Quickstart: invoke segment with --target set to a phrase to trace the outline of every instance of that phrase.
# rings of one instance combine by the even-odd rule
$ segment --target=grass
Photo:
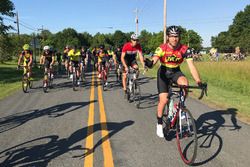
[[[242,118],[243,121],[250,122],[250,102],[249,98],[250,92],[250,59],[245,61],[237,62],[226,62],[222,61],[216,62],[211,62],[207,61],[203,62],[195,62],[195,66],[196,66],[201,76],[202,80],[208,83],[208,96],[203,98],[202,102],[209,104],[210,106],[222,108],[222,109],[235,108],[237,111],[238,117]],[[190,82],[190,84],[195,84],[192,78],[186,63],[183,63],[181,67],[182,71],[186,75]],[[147,74],[155,77],[159,66],[159,64],[152,69]],[[198,97],[200,91],[194,91],[193,96]]]
[[[0,99],[2,99],[10,95],[16,91],[21,89],[21,82],[23,71],[24,70],[16,70],[17,66],[17,62],[16,61],[12,61],[4,64],[0,64],[0,90],[1,94],[0,95]],[[33,78],[36,80],[40,79],[42,76],[42,72],[39,72],[39,69],[35,68],[33,68],[33,73],[37,75],[33,75]]]

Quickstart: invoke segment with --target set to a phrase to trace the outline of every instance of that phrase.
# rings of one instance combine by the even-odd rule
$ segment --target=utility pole
[[[16,12],[16,20],[17,28],[18,38],[20,38],[20,32],[19,25],[19,21],[18,12]]]
[[[136,34],[139,35],[138,28],[138,12],[139,12],[137,8],[136,9],[134,12],[136,13],[135,23],[136,21]]]
[[[166,33],[167,25],[167,15],[166,8],[167,2],[166,1],[168,0],[164,0],[164,21],[163,19],[164,25],[163,29],[164,37],[164,43],[166,43],[167,39]]]

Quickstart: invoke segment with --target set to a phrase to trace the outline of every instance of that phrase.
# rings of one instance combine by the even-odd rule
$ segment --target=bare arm
[[[187,60],[187,62],[188,66],[193,78],[196,82],[197,84],[201,82],[200,76],[193,62],[193,60]]]

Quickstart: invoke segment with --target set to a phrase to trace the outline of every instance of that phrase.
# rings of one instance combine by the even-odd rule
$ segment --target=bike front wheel
[[[29,87],[28,79],[25,75],[22,80],[22,88],[24,93],[27,93],[28,85]]]
[[[134,81],[133,88],[133,99],[135,102],[136,107],[139,109],[140,107],[141,93],[140,86],[137,81]]]
[[[197,146],[198,142],[197,141],[197,133],[196,128],[195,121],[190,111],[189,110],[184,108],[185,109],[180,109],[177,115],[176,134],[176,135],[178,150],[180,154],[182,159],[186,164],[191,165],[195,160],[197,153]]]

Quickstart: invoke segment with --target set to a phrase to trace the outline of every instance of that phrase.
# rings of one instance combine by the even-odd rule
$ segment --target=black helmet
[[[168,36],[169,35],[175,35],[179,36],[181,32],[180,31],[180,30],[178,26],[171,26],[169,27],[168,27],[166,32]]]
[[[100,45],[99,47],[100,49],[104,49],[106,47],[104,45]]]

